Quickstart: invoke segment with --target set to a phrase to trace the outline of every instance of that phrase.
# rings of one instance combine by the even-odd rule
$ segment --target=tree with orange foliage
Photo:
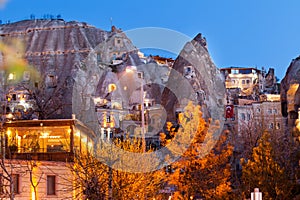
[[[168,184],[174,186],[175,190],[173,197],[176,199],[189,199],[198,196],[203,197],[206,199],[229,199],[229,192],[231,191],[230,182],[230,164],[229,160],[232,153],[232,147],[226,143],[226,136],[222,135],[218,140],[214,134],[214,130],[218,130],[219,126],[218,122],[217,122],[209,128],[210,122],[206,122],[202,117],[202,113],[200,110],[200,106],[195,106],[190,102],[181,116],[181,127],[173,138],[179,141],[189,141],[189,146],[178,161],[172,164],[171,167],[174,171],[169,174],[168,180]]]

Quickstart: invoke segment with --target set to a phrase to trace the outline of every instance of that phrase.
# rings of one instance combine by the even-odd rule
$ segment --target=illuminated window
[[[261,110],[262,109],[258,108],[256,109],[257,113],[260,113]]]
[[[15,73],[9,73],[8,78],[8,80],[14,80],[15,78]]]
[[[55,188],[56,184],[56,177],[53,175],[48,175],[47,178],[47,195],[55,195],[56,193],[56,186]]]

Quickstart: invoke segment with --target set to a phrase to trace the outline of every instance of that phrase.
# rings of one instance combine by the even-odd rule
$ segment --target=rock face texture
[[[104,31],[87,24],[73,21],[69,22],[62,20],[26,20],[15,23],[0,25],[0,38],[2,42],[8,43],[12,40],[17,39],[24,43],[25,47],[25,51],[23,56],[28,62],[32,66],[40,73],[40,78],[39,82],[35,84],[37,90],[41,90],[45,97],[41,100],[44,104],[49,103],[48,109],[57,108],[50,113],[46,118],[71,118],[72,114],[87,124],[92,124],[97,120],[95,116],[93,101],[97,90],[102,96],[106,93],[99,88],[99,83],[103,82],[107,74],[111,74],[111,71],[120,71],[124,70],[125,66],[135,63],[139,64],[136,53],[137,49],[132,45],[130,40],[119,30],[112,26],[112,31]],[[51,101],[51,95],[55,97],[55,101]]]
[[[288,124],[287,124],[289,128],[293,127],[295,125],[295,121],[298,117],[298,110],[300,106],[300,86],[299,88],[300,80],[300,57],[297,57],[297,58],[293,60],[287,70],[285,77],[282,79],[281,84],[281,97],[282,109],[282,113],[284,117],[288,117]]]
[[[104,41],[111,34],[109,33],[95,28],[85,23],[71,22],[66,22],[62,20],[27,20],[10,24],[0,25],[0,34],[2,42],[7,42],[13,39],[20,39],[25,45],[25,54],[24,56],[28,63],[40,72],[42,80],[45,80],[47,76],[51,75],[57,82],[55,87],[60,87],[66,90],[64,85],[67,84],[68,90],[73,87],[76,75],[76,71],[80,70],[81,62],[86,58],[96,45]],[[58,113],[54,113],[48,118],[70,118],[72,113],[72,91],[63,93],[60,99],[62,102],[62,107]]]
[[[8,43],[13,39],[20,39],[25,45],[24,59],[40,73],[40,79],[35,81],[33,90],[37,90],[39,94],[43,94],[39,104],[48,104],[44,107],[48,112],[43,118],[71,118],[73,113],[80,120],[94,130],[99,129],[98,119],[95,110],[96,105],[106,102],[108,107],[112,105],[126,109],[132,109],[130,106],[139,104],[141,99],[141,85],[143,85],[144,97],[147,101],[163,105],[170,121],[176,119],[175,111],[181,111],[190,100],[201,105],[205,118],[211,117],[215,119],[223,115],[223,108],[225,89],[223,77],[210,58],[207,48],[205,39],[199,34],[192,41],[187,43],[176,60],[172,68],[166,65],[162,65],[151,62],[147,63],[142,63],[138,56],[138,50],[123,32],[114,27],[109,31],[104,31],[87,24],[79,22],[66,22],[62,20],[26,20],[0,26],[0,38],[2,42]],[[126,72],[129,66],[135,66],[134,74]],[[143,78],[139,77],[139,72],[143,72]]]
[[[205,118],[211,117],[217,120],[221,115],[222,117],[224,112],[225,90],[225,85],[224,78],[211,59],[206,46],[206,41],[200,33],[191,41],[186,44],[175,61],[167,85],[162,97],[162,103],[167,111],[168,113],[169,120],[174,120],[176,111],[180,111],[187,102],[187,100],[191,100],[202,106],[202,110]],[[174,91],[179,91],[180,94],[187,93],[179,97],[172,91],[168,88],[178,88]]]

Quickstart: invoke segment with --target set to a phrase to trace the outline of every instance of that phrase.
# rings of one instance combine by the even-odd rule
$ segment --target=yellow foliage
[[[195,106],[190,102],[182,115],[181,122],[181,127],[175,136],[175,141],[180,141],[186,148],[181,157],[178,161],[172,164],[174,172],[169,175],[169,184],[174,185],[177,189],[174,195],[175,199],[189,199],[191,196],[200,195],[208,199],[221,199],[227,196],[229,191],[231,190],[229,181],[230,173],[230,166],[228,163],[228,159],[232,152],[232,147],[230,146],[222,147],[226,139],[224,136],[220,137],[218,142],[214,139],[213,130],[218,128],[219,123],[215,122],[212,128],[208,129],[210,121],[206,122],[202,117],[200,106]],[[184,151],[179,146],[171,145],[166,145],[170,150],[176,153]]]

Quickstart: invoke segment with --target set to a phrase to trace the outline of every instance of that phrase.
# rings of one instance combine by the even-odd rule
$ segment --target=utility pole
[[[141,95],[140,93],[141,97],[141,123],[142,123],[141,127],[142,143],[142,149],[143,153],[146,152],[146,147],[145,130],[145,125],[144,108],[144,97],[143,80],[143,74],[142,72],[138,72],[138,76],[141,80]]]

